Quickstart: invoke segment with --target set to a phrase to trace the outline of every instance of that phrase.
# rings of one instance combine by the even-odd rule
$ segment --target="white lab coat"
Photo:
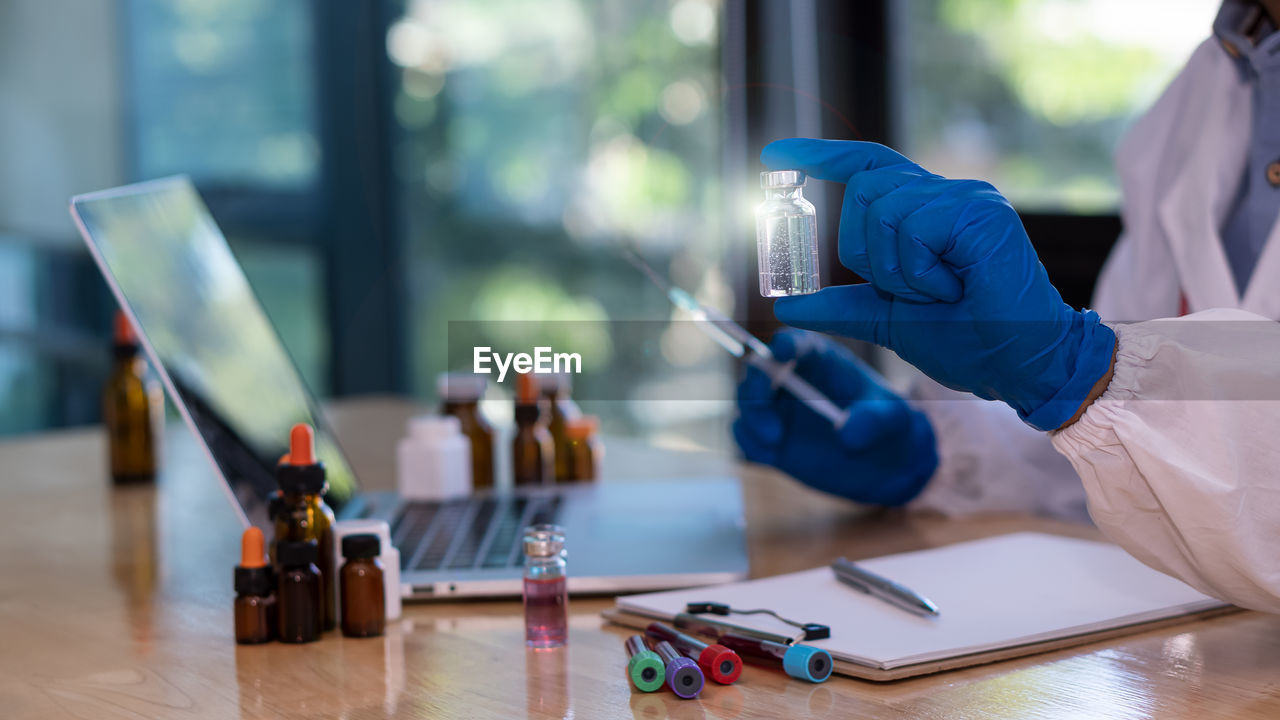
[[[1125,231],[1101,271],[1093,308],[1118,331],[1116,375],[1105,393],[1074,426],[1050,436],[1027,427],[1004,404],[958,400],[942,387],[923,387],[915,397],[938,429],[940,469],[916,504],[952,513],[1015,508],[1073,517],[1086,499],[1090,515],[1104,533],[1148,565],[1178,577],[1204,592],[1247,607],[1280,613],[1280,479],[1280,314],[1280,224],[1273,228],[1243,298],[1237,291],[1219,235],[1245,164],[1252,100],[1250,89],[1216,39],[1203,43],[1155,105],[1133,126],[1117,153]],[[1195,317],[1123,325],[1127,322],[1174,317],[1190,312]]]
[[[1112,251],[1098,280],[1093,306],[1107,323],[1150,320],[1213,308],[1241,308],[1277,321],[1280,313],[1280,223],[1272,231],[1244,297],[1240,298],[1219,235],[1245,165],[1253,94],[1216,38],[1203,42],[1153,107],[1133,125],[1117,152],[1116,164],[1122,190],[1124,233]],[[929,416],[937,432],[940,463],[936,474],[913,506],[955,515],[989,511],[1027,511],[1071,519],[1086,520],[1085,493],[1071,464],[1055,451],[1045,435],[1023,424],[1008,406],[953,392],[924,379],[911,390],[912,400]]]
[[[1076,423],[1051,435],[1054,446],[1070,460],[1083,483],[1092,517],[1105,534],[1147,565],[1179,578],[1203,592],[1244,607],[1270,612],[1280,612],[1280,432],[1280,323],[1240,310],[1209,310],[1183,318],[1117,326],[1117,354],[1113,379],[1104,393]]]

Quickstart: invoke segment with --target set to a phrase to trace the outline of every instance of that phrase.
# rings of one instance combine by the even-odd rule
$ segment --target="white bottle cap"
[[[408,423],[408,432],[412,437],[426,441],[444,439],[461,434],[461,427],[459,419],[453,416],[422,415],[411,418]]]
[[[474,402],[480,400],[483,396],[487,386],[487,376],[464,372],[455,372],[438,375],[436,388],[438,397],[441,401],[454,402]]]

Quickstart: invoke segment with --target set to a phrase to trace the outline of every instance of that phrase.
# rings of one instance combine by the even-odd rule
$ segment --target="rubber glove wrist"
[[[1077,338],[1072,367],[1065,381],[1052,396],[1037,407],[1024,408],[1010,402],[1025,423],[1042,431],[1056,430],[1075,415],[1098,381],[1109,370],[1116,345],[1116,338],[1113,330],[1101,322],[1097,313],[1090,310],[1079,313],[1081,326],[1071,337]]]

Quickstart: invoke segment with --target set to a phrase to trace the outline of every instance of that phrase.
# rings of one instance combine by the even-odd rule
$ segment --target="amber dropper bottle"
[[[323,501],[323,494],[327,489],[325,467],[315,456],[313,428],[301,423],[293,426],[290,437],[290,451],[287,462],[281,462],[276,469],[280,495],[274,511],[274,542],[277,547],[284,542],[316,542],[318,551],[318,564],[321,569],[323,592],[321,612],[323,630],[331,630],[337,625],[334,599],[334,545],[332,527],[335,520],[333,510]],[[279,562],[278,555],[272,555]]]
[[[566,433],[568,444],[566,451],[567,476],[564,480],[572,482],[597,480],[600,475],[600,468],[604,453],[604,449],[597,435],[599,420],[596,416],[587,415],[566,421]]]
[[[573,480],[569,464],[569,438],[567,430],[568,423],[581,417],[581,411],[570,397],[571,381],[568,373],[557,373],[542,376],[539,383],[544,402],[542,417],[553,439],[555,476],[557,482],[565,482]]]
[[[256,644],[270,641],[275,637],[276,611],[273,589],[274,580],[272,570],[265,560],[264,539],[262,531],[254,526],[243,532],[241,546],[242,558],[234,573],[234,585],[237,596],[234,605],[234,617],[236,641],[242,644]]]
[[[285,541],[278,543],[279,564],[277,589],[278,629],[279,641],[289,643],[305,643],[319,640],[322,630],[322,585],[320,572],[316,565],[318,553],[315,541]]]
[[[158,466],[159,440],[163,425],[163,397],[158,384],[147,376],[146,363],[140,352],[139,342],[130,320],[123,312],[117,311],[114,324],[113,367],[103,393],[103,416],[108,435],[110,469],[113,482],[117,485],[152,482]]]
[[[541,415],[539,385],[537,380],[532,374],[522,373],[517,376],[517,394],[514,412],[517,429],[512,446],[512,464],[515,485],[541,485],[554,483],[554,444],[548,429],[540,420]]]

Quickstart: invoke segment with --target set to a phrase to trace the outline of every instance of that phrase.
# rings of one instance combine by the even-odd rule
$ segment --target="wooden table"
[[[788,680],[779,673],[750,668],[736,686],[708,686],[699,701],[680,701],[668,692],[634,694],[624,677],[623,630],[603,625],[598,615],[609,599],[575,599],[571,604],[571,641],[565,650],[539,653],[523,650],[521,605],[511,601],[412,605],[382,639],[349,640],[333,634],[313,645],[236,646],[231,635],[231,569],[236,561],[239,526],[208,468],[182,427],[169,432],[168,467],[157,488],[111,489],[104,477],[102,432],[84,429],[15,439],[0,444],[0,718],[344,718],[406,717],[743,718],[814,717],[905,718],[1280,718],[1280,617],[1242,613],[1069,650],[890,684],[874,684],[837,677],[819,686]],[[983,517],[958,522],[900,513],[868,514],[810,492],[769,471],[735,467],[705,456],[665,454],[661,464],[667,473],[737,471],[744,484],[753,575],[764,575],[816,566],[836,554],[865,557],[1027,529],[1093,536],[1091,529],[1017,516]],[[395,401],[362,401],[339,408],[335,423],[359,473],[381,485],[389,478],[391,449],[409,407]],[[616,442],[610,461],[614,472],[630,463],[632,448]]]

